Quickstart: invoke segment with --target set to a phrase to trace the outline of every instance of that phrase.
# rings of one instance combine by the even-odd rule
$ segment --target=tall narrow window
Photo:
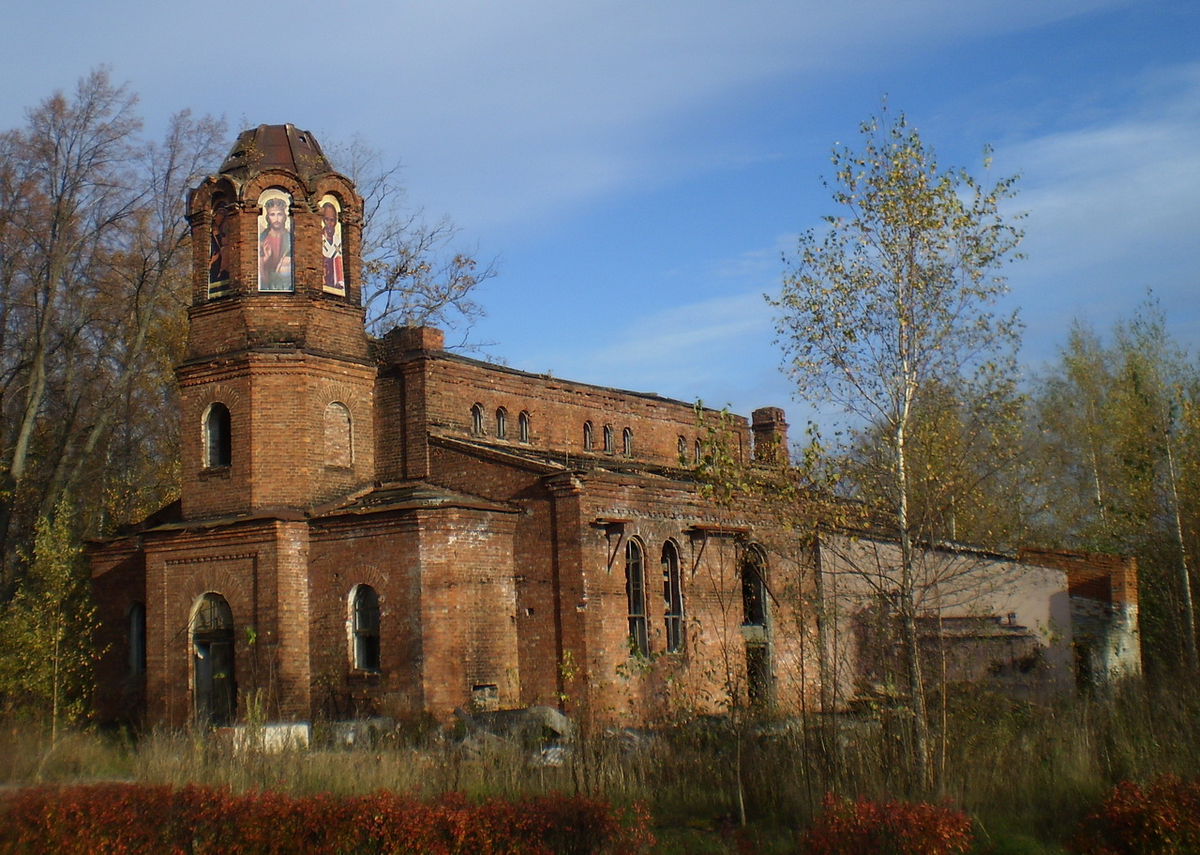
[[[683,611],[678,550],[672,541],[667,541],[663,546],[661,562],[662,566],[664,605],[666,651],[672,653],[679,652],[683,646]]]
[[[146,616],[144,603],[136,602],[129,607],[128,618],[127,638],[128,646],[128,667],[130,676],[137,678],[144,677],[146,670]]]
[[[507,429],[507,410],[502,407],[497,409],[496,414],[496,437],[502,439],[506,439]]]
[[[604,452],[610,454],[614,452],[614,437],[612,425],[605,425],[603,429],[603,434]]]
[[[472,433],[477,436],[484,435],[484,412],[482,404],[476,402],[471,409],[472,423]]]
[[[633,456],[633,434],[631,429],[627,427],[623,430],[622,437],[622,452],[624,456],[629,457]]]
[[[677,451],[680,464],[683,465],[686,461],[686,456],[687,446],[685,438],[683,436],[679,436],[677,442]]]
[[[766,590],[764,572],[764,562],[759,550],[750,547],[744,554],[741,564],[741,580],[744,618],[743,624],[749,626],[766,626]]]
[[[583,447],[585,451],[592,451],[594,446],[593,426],[590,421],[585,421],[583,428]]]
[[[694,457],[693,461],[696,465],[700,464],[702,455],[702,447],[700,439],[696,438],[694,445]]]
[[[530,417],[528,412],[522,411],[519,416],[518,422],[519,436],[520,443],[530,443]]]
[[[363,671],[378,671],[380,667],[380,612],[378,595],[370,585],[360,584],[355,587],[351,603],[352,619],[352,659],[354,668]]]
[[[626,590],[627,596],[629,641],[631,652],[643,656],[648,655],[649,651],[646,618],[644,564],[642,546],[635,540],[628,540],[626,548]]]
[[[204,419],[205,447],[205,455],[204,464],[206,468],[231,466],[231,422],[230,411],[224,404],[217,402],[210,405]]]

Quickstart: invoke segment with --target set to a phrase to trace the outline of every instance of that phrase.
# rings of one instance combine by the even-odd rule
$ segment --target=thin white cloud
[[[638,316],[601,348],[574,351],[555,368],[563,375],[619,387],[653,391],[670,397],[690,399],[705,393],[730,396],[738,392],[736,376],[745,371],[747,353],[759,346],[769,347],[773,337],[769,309],[758,290],[728,295]]]
[[[541,0],[500,4],[479,2],[415,5],[395,21],[406,33],[397,50],[389,27],[372,27],[352,64],[361,66],[362,76],[383,74],[393,108],[369,116],[378,138],[403,136],[405,157],[416,164],[450,210],[469,211],[474,225],[484,227],[553,214],[600,193],[666,179],[679,170],[711,166],[699,151],[661,150],[662,136],[682,122],[718,128],[720,112],[753,85],[808,73],[869,72],[872,65],[975,36],[1008,32],[1113,5],[1119,0],[1032,2],[929,0],[899,4],[886,0],[847,2],[634,2],[630,0],[583,4]],[[722,152],[736,158],[755,154]]]
[[[1151,286],[1161,296],[1179,336],[1192,337],[1200,323],[1200,308],[1194,299],[1200,262],[1200,102],[1200,66],[1190,65],[1156,72],[1142,82],[1133,110],[1084,127],[1030,140],[1003,152],[1004,161],[1017,164],[1023,171],[1022,191],[1013,207],[1029,211],[1025,249],[1029,257],[1011,272],[1015,302],[1037,304],[1039,313],[1028,315],[1027,358],[1036,363],[1052,356],[1067,321],[1083,316],[1103,328],[1133,309]]]

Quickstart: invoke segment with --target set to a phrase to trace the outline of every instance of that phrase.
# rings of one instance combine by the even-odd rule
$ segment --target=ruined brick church
[[[890,548],[859,537],[787,546],[777,521],[748,505],[722,506],[704,497],[691,471],[716,415],[680,401],[523,372],[449,352],[436,328],[399,328],[378,340],[366,335],[361,295],[363,203],[351,181],[333,171],[313,136],[288,124],[245,131],[220,169],[192,191],[188,202],[194,257],[187,351],[177,370],[181,402],[181,498],[136,527],[90,548],[99,629],[98,702],[102,717],[176,726],[236,722],[252,701],[273,721],[372,716],[448,718],[456,707],[495,709],[547,704],[646,721],[674,712],[718,710],[733,696],[788,714],[829,690],[841,706],[871,687],[850,596],[842,614],[830,610],[838,569]],[[1082,655],[1088,671],[1116,675],[1137,671],[1136,573],[1129,560],[1039,552],[1021,557],[972,555],[982,574],[1004,581],[946,618],[969,643],[955,665],[963,679],[1018,671],[1036,653],[1045,686],[1073,687]],[[745,462],[788,441],[783,411],[769,406],[728,422],[733,449]]]

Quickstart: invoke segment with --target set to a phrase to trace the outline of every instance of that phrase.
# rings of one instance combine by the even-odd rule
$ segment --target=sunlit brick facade
[[[701,495],[692,466],[717,413],[677,401],[518,371],[446,351],[440,330],[402,327],[376,341],[365,333],[360,291],[362,203],[350,181],[332,171],[312,136],[289,125],[244,132],[221,170],[194,190],[188,206],[195,254],[188,351],[177,371],[181,394],[182,499],[121,537],[92,545],[90,550],[103,656],[98,670],[102,716],[178,726],[236,721],[255,703],[274,721],[378,715],[447,719],[456,707],[509,708],[542,704],[640,722],[725,708],[732,698],[786,714],[817,703],[823,656],[818,621],[817,549],[788,540],[771,516],[743,503],[723,507]],[[727,422],[732,453],[744,461],[787,440],[783,410],[766,408]]]

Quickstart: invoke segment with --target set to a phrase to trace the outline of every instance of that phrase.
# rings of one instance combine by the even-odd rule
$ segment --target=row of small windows
[[[644,548],[639,540],[631,539],[626,543],[625,558],[625,573],[628,614],[628,635],[631,652],[641,656],[648,656],[650,652]],[[684,647],[684,617],[679,550],[673,540],[664,542],[661,555],[662,612],[665,652],[679,653]],[[765,563],[761,553],[756,547],[745,550],[740,565],[741,588],[744,626],[766,627],[766,608]]]
[[[472,426],[472,433],[477,436],[486,436],[485,413],[483,404],[477,403],[471,408]],[[503,407],[496,409],[495,418],[495,436],[500,439],[508,439],[508,411]],[[519,413],[517,424],[518,441],[522,443],[529,443],[531,434],[530,421],[530,415],[526,410]]]
[[[471,409],[471,431],[474,436],[487,436],[487,417],[483,404],[475,403]],[[507,439],[509,430],[509,415],[503,406],[495,411],[494,434],[497,439]],[[602,452],[609,454],[616,454],[616,435],[612,425],[606,424],[601,427]],[[591,420],[584,422],[582,440],[583,450],[590,452],[597,449],[595,428]],[[520,443],[530,443],[530,414],[523,410],[518,417],[517,438]],[[621,431],[621,455],[632,458],[634,452],[634,436],[631,428],[627,427]],[[679,436],[677,450],[680,463],[686,462],[688,455],[688,440],[683,436]],[[692,447],[692,462],[698,465],[701,461],[702,449],[701,440],[696,438]]]
[[[604,425],[602,433],[603,443],[603,451],[608,454],[615,453],[615,435],[612,425]],[[587,420],[583,427],[583,447],[585,451],[595,451],[595,441],[593,423]],[[627,427],[622,430],[622,455],[629,457],[633,455],[633,431]]]
[[[227,467],[232,465],[232,422],[229,408],[224,403],[214,402],[208,407],[203,420],[203,464],[205,468]],[[340,402],[331,402],[326,407],[323,418],[325,461],[328,466],[349,467],[353,465],[353,426],[349,409]]]

